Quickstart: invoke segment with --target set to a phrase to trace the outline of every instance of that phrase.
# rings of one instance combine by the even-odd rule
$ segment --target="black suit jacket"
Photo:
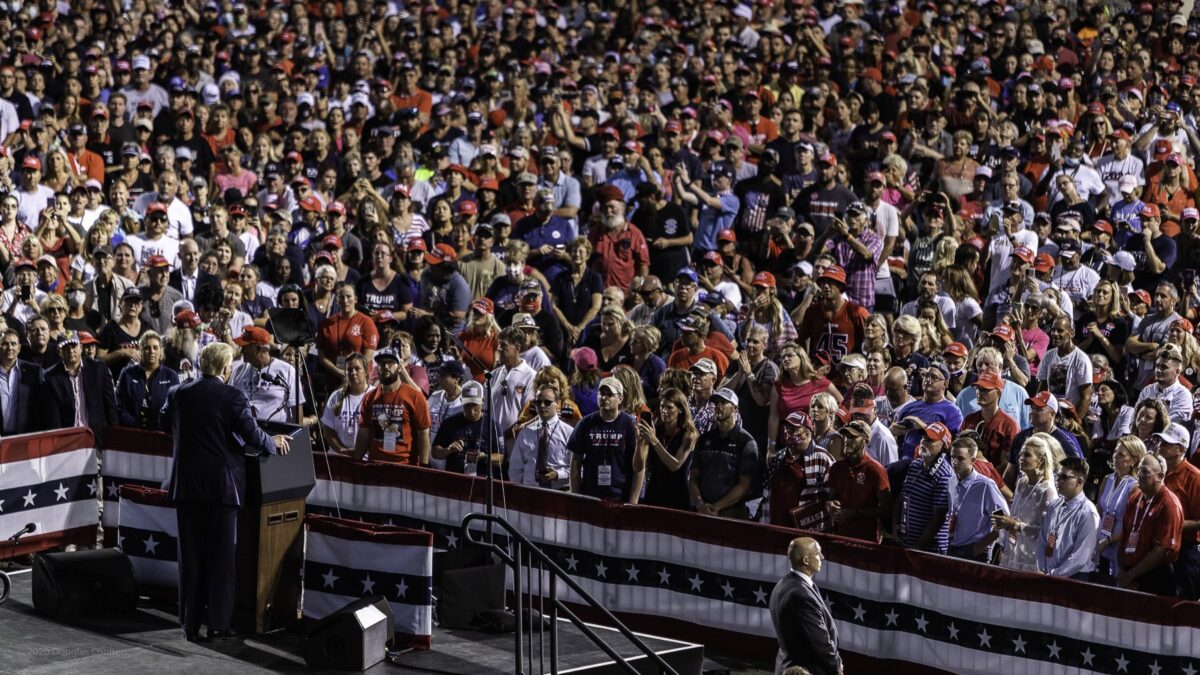
[[[0,434],[5,436],[40,431],[46,428],[46,415],[48,407],[43,399],[45,395],[45,382],[43,369],[35,364],[19,360],[14,368],[19,371],[17,388],[12,394],[9,405],[15,406],[15,418],[11,428],[2,421],[9,416],[6,409],[0,420]]]
[[[769,610],[779,643],[775,672],[779,675],[789,666],[802,666],[815,675],[836,675],[843,664],[838,652],[838,633],[831,614],[815,588],[806,583],[794,573],[790,573],[777,583],[770,596]]]
[[[172,388],[168,393],[162,419],[174,441],[174,453],[171,472],[166,488],[174,501],[239,507],[246,502],[246,454],[275,453],[274,441],[259,426],[251,414],[248,400],[242,392],[224,383],[219,378],[206,376]]]
[[[195,288],[198,289],[203,286],[215,284],[219,286],[219,277],[201,270],[197,270],[197,282]],[[177,269],[169,273],[168,286],[177,290],[183,293],[182,280],[182,275],[181,270]],[[193,294],[190,298],[185,293],[185,299],[195,304],[195,291]]]
[[[108,428],[118,423],[118,412],[115,394],[115,388],[109,368],[103,363],[85,357],[81,365],[84,401],[87,406],[87,420],[99,447],[103,447],[104,439]],[[47,429],[72,428],[75,418],[75,400],[70,377],[61,362],[46,371],[45,378]]]

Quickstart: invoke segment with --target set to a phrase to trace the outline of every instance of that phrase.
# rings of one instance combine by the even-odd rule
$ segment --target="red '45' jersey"
[[[801,345],[806,345],[814,365],[818,365],[824,359],[831,363],[838,363],[845,356],[856,351],[863,340],[865,322],[869,314],[865,308],[847,299],[839,311],[830,316],[818,299],[808,309],[798,329],[798,340]]]

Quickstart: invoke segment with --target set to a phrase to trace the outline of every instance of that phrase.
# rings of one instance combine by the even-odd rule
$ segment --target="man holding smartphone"
[[[7,317],[13,317],[25,324],[39,315],[40,304],[49,296],[44,292],[36,289],[37,273],[35,262],[22,257],[13,263],[16,280],[15,287],[5,291],[0,298],[0,313]]]

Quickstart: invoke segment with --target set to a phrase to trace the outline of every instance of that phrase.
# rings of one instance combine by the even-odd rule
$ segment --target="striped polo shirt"
[[[950,509],[950,490],[953,474],[947,454],[942,453],[934,461],[932,467],[927,468],[920,456],[912,462],[905,477],[900,538],[905,546],[914,547],[937,509]],[[945,554],[949,545],[948,518],[944,518],[934,538],[925,550]]]

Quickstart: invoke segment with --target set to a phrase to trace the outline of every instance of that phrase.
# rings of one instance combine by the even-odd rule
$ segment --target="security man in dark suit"
[[[180,590],[180,620],[187,640],[198,641],[201,622],[208,624],[208,640],[235,636],[231,626],[234,603],[237,512],[246,499],[246,455],[288,453],[289,437],[280,435],[273,438],[261,430],[251,414],[246,396],[226,383],[232,374],[233,346],[220,342],[207,345],[199,356],[201,378],[170,389],[161,419],[175,441],[171,474],[166,487],[177,508]]]
[[[789,545],[787,553],[791,570],[775,587],[770,595],[769,610],[779,643],[775,671],[776,675],[781,675],[788,667],[799,666],[816,675],[841,675],[843,671],[842,660],[838,652],[838,632],[832,616],[813,581],[813,577],[819,571],[824,560],[819,543],[814,539],[804,537],[794,539]]]
[[[45,407],[41,401],[44,390],[44,374],[40,366],[17,359],[21,349],[20,335],[16,330],[9,328],[0,333],[0,437],[39,431],[45,427]]]
[[[45,376],[46,428],[55,429],[85,426],[91,428],[99,448],[103,446],[105,434],[109,428],[118,424],[118,410],[113,380],[109,368],[102,362],[82,356],[82,341],[95,342],[95,338],[88,334],[75,331],[67,331],[57,340],[61,361],[47,370]]]
[[[196,241],[190,238],[186,238],[180,241],[179,252],[180,267],[169,274],[168,285],[176,290],[180,291],[184,298],[195,305],[197,292],[200,287],[207,285],[220,285],[218,277],[198,268],[201,256],[201,251]]]

